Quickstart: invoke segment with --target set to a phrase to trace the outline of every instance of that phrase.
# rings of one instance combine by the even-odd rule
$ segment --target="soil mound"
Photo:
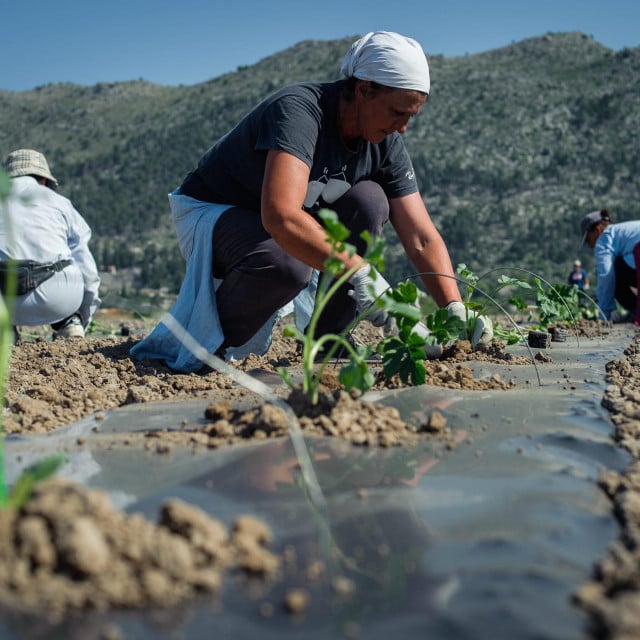
[[[606,380],[609,384],[603,397],[602,404],[610,413],[614,426],[614,439],[633,456],[634,461],[623,474],[608,470],[600,475],[600,485],[612,502],[613,512],[621,527],[620,538],[612,544],[608,554],[597,563],[594,569],[593,579],[581,587],[576,594],[576,601],[589,615],[593,637],[620,640],[640,639],[640,610],[637,605],[640,599],[640,486],[640,337],[637,333],[632,343],[626,350],[622,359],[608,362]]]
[[[235,520],[229,531],[223,524],[192,505],[174,499],[164,502],[156,525],[137,514],[127,515],[113,508],[104,494],[58,478],[37,485],[30,499],[19,510],[0,512],[0,600],[11,607],[56,619],[73,610],[156,607],[166,607],[197,594],[218,591],[226,572],[232,571],[263,580],[274,580],[278,574],[281,560],[266,548],[272,536],[267,525],[252,516],[243,516]]]

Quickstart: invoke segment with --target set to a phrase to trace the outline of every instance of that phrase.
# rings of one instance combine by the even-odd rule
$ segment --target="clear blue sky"
[[[379,29],[394,30],[419,40],[427,54],[451,56],[477,53],[550,32],[582,31],[613,50],[640,46],[640,0],[433,0],[326,0],[317,3],[300,0],[115,0],[96,2],[90,0],[11,0],[0,7],[0,89],[19,91],[50,83],[71,82],[83,85],[141,79],[168,85],[193,85],[257,61],[306,39],[331,40]]]

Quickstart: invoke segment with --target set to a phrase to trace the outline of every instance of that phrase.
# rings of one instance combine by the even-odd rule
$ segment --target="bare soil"
[[[637,640],[640,635],[640,336],[636,334],[632,344],[626,349],[622,358],[607,364],[607,388],[601,404],[609,411],[614,425],[614,439],[631,454],[633,461],[624,473],[609,471],[601,473],[600,485],[611,500],[613,512],[620,525],[620,538],[611,545],[607,555],[596,564],[592,579],[580,588],[575,597],[576,603],[588,613],[591,633],[595,638],[611,640]]]
[[[267,549],[270,534],[265,524],[248,515],[226,530],[224,525],[194,507],[174,500],[164,505],[155,525],[136,515],[127,516],[113,509],[103,494],[60,480],[49,480],[39,485],[33,497],[18,511],[0,513],[0,601],[9,606],[58,618],[75,609],[168,606],[202,591],[216,593],[226,571],[232,571],[266,583],[276,580],[282,560]],[[85,338],[53,341],[46,335],[31,335],[14,348],[6,393],[5,425],[7,433],[30,434],[48,432],[91,415],[97,418],[106,411],[134,403],[197,398],[208,398],[205,427],[177,429],[173,431],[127,434],[128,438],[149,450],[164,454],[174,443],[195,447],[218,448],[252,440],[284,437],[288,431],[287,417],[279,407],[265,403],[221,373],[179,374],[157,361],[134,361],[128,353],[147,328],[112,315],[105,331]],[[383,447],[410,445],[422,438],[436,438],[453,447],[455,438],[444,418],[436,409],[418,426],[406,424],[394,408],[365,402],[357,392],[346,393],[337,381],[338,368],[329,367],[323,376],[320,403],[312,407],[300,392],[279,384],[273,388],[293,409],[305,434],[338,437],[356,446]],[[474,358],[516,366],[532,364],[529,358],[513,356],[496,343],[483,352],[473,352],[468,343],[460,342],[439,360],[427,361],[427,384],[452,388],[509,390],[514,384],[497,376],[479,381],[467,363]],[[275,331],[272,349],[264,356],[233,363],[244,372],[273,374],[280,366],[294,370],[301,365],[298,345]],[[355,335],[359,341],[378,344],[380,331],[363,322]],[[380,373],[380,364],[370,364],[377,373],[376,388],[402,387],[400,379],[386,380]],[[286,606],[292,613],[304,606],[297,594],[288,594]],[[239,401],[252,400],[250,409],[239,410]],[[582,333],[602,331],[586,324]],[[607,487],[624,483],[608,479]],[[551,356],[539,353],[542,364]]]
[[[272,535],[264,523],[250,516],[237,517],[230,531],[221,523],[200,510],[177,499],[169,500],[163,506],[156,525],[135,514],[128,516],[113,508],[103,493],[85,488],[61,479],[51,479],[37,485],[29,501],[19,511],[4,511],[0,516],[0,601],[12,608],[56,620],[73,610],[122,608],[167,607],[199,593],[217,593],[226,572],[233,572],[271,582],[277,577],[281,562],[267,547]]]
[[[194,398],[233,399],[247,394],[223,374],[214,371],[204,374],[180,374],[158,361],[136,361],[129,356],[130,349],[141,339],[141,335],[129,335],[137,329],[133,321],[122,322],[119,317],[102,317],[102,333],[82,338],[52,341],[46,334],[21,341],[14,349],[6,394],[7,413],[5,423],[6,433],[43,433],[97,413],[134,403]],[[532,360],[507,353],[496,341],[487,351],[472,351],[468,342],[462,341],[447,351],[440,360],[427,361],[427,384],[461,389],[510,389],[512,382],[498,378],[478,380],[465,362],[479,359],[516,365],[530,365]],[[251,356],[233,365],[246,372],[275,372],[281,367],[293,369],[301,365],[299,346],[294,340],[282,337],[282,331],[275,329],[273,345],[265,356]],[[381,340],[380,330],[363,321],[356,331],[356,339],[374,345]],[[332,391],[340,386],[337,381],[339,367],[329,366],[324,373],[325,391]],[[374,363],[370,367],[378,374],[376,388],[392,388],[402,386],[400,379],[386,380],[381,374],[381,366]],[[281,386],[275,390],[285,396],[289,391]],[[110,336],[104,333],[111,326]]]
[[[0,602],[8,607],[55,619],[75,610],[168,606],[201,592],[217,592],[226,571],[235,571],[267,584],[277,578],[281,560],[266,548],[271,536],[265,524],[248,515],[232,525],[230,534],[224,525],[192,506],[175,500],[164,505],[156,525],[137,515],[127,516],[112,508],[104,494],[54,478],[38,485],[34,494],[19,510],[0,512]],[[216,371],[201,375],[176,373],[159,362],[133,360],[128,353],[141,336],[131,337],[132,327],[110,315],[110,334],[52,341],[49,335],[24,335],[13,351],[6,393],[5,429],[8,433],[33,434],[50,431],[83,418],[132,403],[195,398],[212,399],[205,412],[206,427],[173,431],[126,434],[127,442],[161,454],[170,451],[173,445],[218,448],[252,440],[287,436],[289,425],[283,409],[253,397],[253,409],[238,410],[236,401],[250,394]],[[425,436],[456,442],[442,415],[435,411],[417,428],[402,421],[396,409],[363,402],[357,393],[345,393],[337,382],[338,367],[326,369],[319,404],[311,406],[305,394],[278,384],[280,394],[287,398],[307,435],[340,437],[357,446],[384,447],[410,444]],[[461,344],[443,360],[429,364],[429,383],[462,388],[510,387],[498,378],[480,383],[460,360],[472,357],[469,346]],[[272,348],[265,357],[251,357],[234,365],[245,371],[274,372],[280,367],[300,366],[298,343],[283,338],[277,330]],[[306,599],[288,593],[284,605],[292,614],[300,610]],[[358,339],[378,343],[380,336],[370,324],[360,328]],[[500,358],[508,357],[496,347],[475,357]],[[379,379],[378,385],[398,386],[401,382]]]

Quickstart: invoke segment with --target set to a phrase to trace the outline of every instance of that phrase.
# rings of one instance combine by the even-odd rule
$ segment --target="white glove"
[[[355,299],[357,310],[359,314],[367,314],[366,319],[376,326],[383,326],[387,319],[387,313],[385,309],[377,307],[373,302],[391,287],[384,278],[370,265],[366,264],[365,266],[354,273],[349,280],[353,287],[353,291],[349,294]]]
[[[471,344],[474,349],[478,346],[488,346],[493,338],[493,327],[491,319],[487,316],[477,314],[471,310],[467,310],[462,302],[456,301],[449,303],[446,307],[449,316],[454,316],[466,323],[468,318],[474,318],[475,322],[473,334],[471,338]],[[466,339],[466,330],[459,336]]]
[[[425,355],[427,359],[439,359],[443,353],[443,348],[441,344],[430,344],[426,343],[424,346]],[[424,323],[418,322],[412,330],[412,333],[417,335],[426,340],[431,332]]]
[[[609,319],[612,323],[626,323],[634,321],[634,313],[627,311],[623,311],[615,310],[611,312]]]

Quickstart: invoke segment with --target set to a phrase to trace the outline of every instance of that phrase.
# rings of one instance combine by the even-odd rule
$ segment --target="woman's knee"
[[[272,239],[270,238],[259,246],[256,250],[249,254],[239,266],[238,275],[243,274],[252,276],[252,279],[268,282],[270,290],[278,290],[299,291],[303,289],[310,283],[312,268],[287,253]]]
[[[270,278],[279,283],[286,284],[287,287],[297,291],[304,289],[310,283],[312,272],[312,268],[283,251],[273,253],[270,268]]]
[[[371,181],[362,181],[357,183],[335,203],[335,208],[341,220],[353,231],[359,234],[365,229],[375,236],[381,236],[383,226],[389,219],[389,204],[388,199],[383,189],[378,183]]]

